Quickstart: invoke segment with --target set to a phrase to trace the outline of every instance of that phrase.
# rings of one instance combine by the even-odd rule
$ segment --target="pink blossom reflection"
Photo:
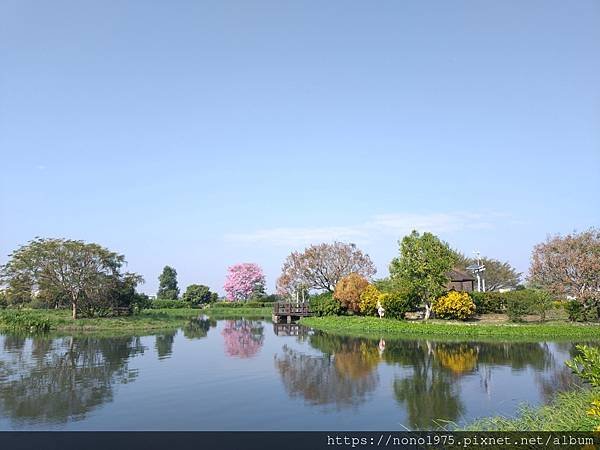
[[[261,322],[241,319],[237,320],[227,320],[222,333],[224,337],[225,347],[225,353],[229,356],[243,358],[250,358],[256,355],[262,347],[264,341],[263,328]]]

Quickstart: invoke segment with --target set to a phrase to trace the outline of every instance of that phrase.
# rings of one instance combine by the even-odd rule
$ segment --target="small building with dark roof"
[[[471,275],[465,272],[456,269],[452,269],[446,274],[449,280],[446,286],[447,290],[453,290],[461,292],[473,292],[475,289],[475,285],[476,279]]]

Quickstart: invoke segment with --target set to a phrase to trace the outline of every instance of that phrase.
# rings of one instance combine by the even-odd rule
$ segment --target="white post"
[[[483,292],[486,292],[485,282],[485,278],[482,278],[482,282]]]

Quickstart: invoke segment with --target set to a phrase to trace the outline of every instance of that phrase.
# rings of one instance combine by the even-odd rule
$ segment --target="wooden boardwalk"
[[[274,323],[291,323],[295,320],[298,320],[303,317],[307,317],[312,316],[308,303],[298,303],[276,302],[273,306],[273,311],[272,318]]]

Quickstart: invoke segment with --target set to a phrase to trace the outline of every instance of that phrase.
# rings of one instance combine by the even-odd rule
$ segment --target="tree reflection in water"
[[[217,321],[206,318],[197,318],[189,320],[183,328],[183,333],[186,338],[191,339],[201,339],[206,337],[211,327],[216,327]]]
[[[288,394],[292,397],[302,397],[309,403],[315,405],[332,405],[338,410],[348,407],[359,405],[365,400],[367,394],[371,392],[377,387],[378,377],[374,372],[364,374],[359,379],[354,375],[344,374],[335,363],[336,356],[314,356],[301,353],[284,346],[282,354],[276,356],[275,363]]]
[[[552,363],[552,355],[546,343],[473,343],[422,341],[396,341],[387,346],[383,356],[388,363],[397,364],[410,368],[412,373],[405,377],[397,377],[394,381],[394,391],[397,401],[406,407],[409,422],[407,426],[414,429],[424,429],[443,425],[444,422],[457,422],[465,411],[465,407],[461,397],[459,378],[467,375],[479,373],[482,378],[482,385],[487,392],[491,388],[491,369],[496,366],[510,367],[514,370],[522,370],[529,367],[539,371],[550,367]]]
[[[237,320],[227,320],[223,329],[222,334],[224,338],[225,348],[225,353],[229,356],[243,358],[249,358],[255,356],[263,346],[264,340],[264,329],[261,321],[257,321],[242,319]]]
[[[12,346],[15,341],[13,337],[4,336],[4,348],[10,347],[10,351],[3,352],[0,358],[0,409],[2,413],[17,422],[44,423],[62,423],[72,420],[79,420],[84,418],[88,412],[101,405],[112,400],[113,386],[120,383],[128,383],[136,378],[137,371],[129,369],[128,362],[132,356],[144,351],[139,337],[112,338],[108,339],[89,337],[71,337],[52,339],[41,337],[34,337],[29,348],[22,339],[23,345]]]
[[[339,410],[344,408],[357,406],[365,401],[369,394],[377,387],[379,379],[376,368],[380,360],[377,348],[367,341],[358,339],[350,339],[317,332],[310,339],[310,345],[324,352],[322,356],[315,356],[301,353],[284,346],[282,355],[276,355],[275,363],[288,394],[293,397],[303,397],[309,404],[328,406],[332,406]]]
[[[173,330],[162,334],[156,335],[155,342],[155,348],[157,352],[158,358],[161,360],[171,357],[174,340],[178,330]]]
[[[493,342],[443,342],[432,340],[389,340],[379,349],[379,340],[330,335],[317,331],[309,339],[310,345],[322,353],[318,356],[302,353],[285,346],[282,353],[276,356],[275,363],[288,393],[291,397],[301,397],[311,404],[332,405],[338,409],[355,406],[365,402],[378,385],[379,377],[377,367],[382,361],[390,365],[398,365],[406,370],[395,374],[392,384],[394,397],[406,412],[407,416],[404,426],[411,429],[429,429],[442,426],[447,422],[459,422],[466,412],[466,393],[461,392],[462,378],[469,377],[480,378],[482,388],[489,393],[492,387],[492,375],[496,367],[509,367],[516,372],[530,369],[537,373],[544,373],[550,380],[567,382],[570,377],[554,360],[553,353],[547,343]],[[547,391],[552,390],[549,383],[544,383],[545,378],[536,377],[536,382]]]
[[[435,344],[428,341],[399,341],[387,346],[383,356],[388,363],[398,364],[411,368],[411,374],[405,377],[397,377],[393,383],[394,394],[397,401],[405,406],[408,418],[408,424],[403,424],[409,428],[419,429],[435,427],[437,422],[442,420],[455,421],[464,411],[465,407],[460,398],[460,388],[455,378],[472,371],[474,367],[473,358],[474,352],[470,351],[467,346],[462,347],[465,356],[460,352],[461,348],[452,348],[444,345],[438,349]]]

